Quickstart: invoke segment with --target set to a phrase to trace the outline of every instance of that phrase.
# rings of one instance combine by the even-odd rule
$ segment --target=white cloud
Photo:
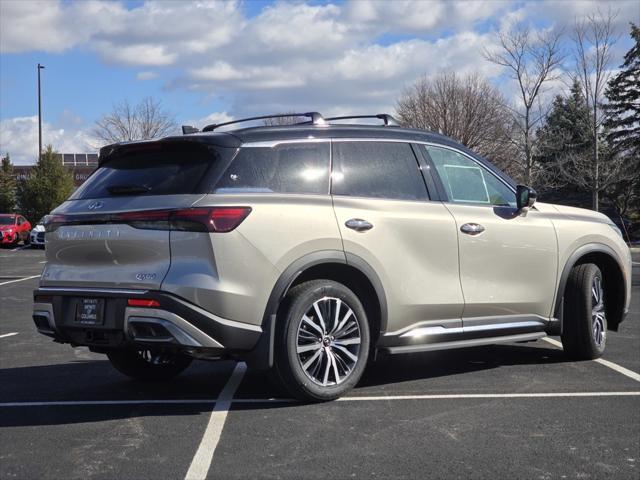
[[[502,71],[481,56],[482,48],[494,48],[492,30],[520,21],[546,26],[555,23],[570,25],[577,16],[609,7],[620,11],[616,24],[624,37],[628,32],[628,21],[640,21],[640,4],[635,0],[516,1],[488,0],[483,1],[407,0],[382,1],[370,0],[323,4],[277,1],[250,18],[246,16],[243,2],[179,1],[145,2],[132,8],[121,2],[82,1],[13,2],[0,0],[0,49],[4,52],[45,51],[57,53],[78,47],[93,52],[110,64],[139,67],[136,79],[162,78],[168,88],[200,92],[206,101],[223,99],[225,109],[237,116],[274,112],[319,110],[326,114],[367,113],[393,110],[396,99],[404,87],[424,74],[431,75],[444,71],[463,73],[476,71],[495,80]],[[72,138],[83,129],[66,127],[63,136]],[[200,126],[222,120],[196,119],[192,124]],[[510,96],[512,83],[501,83],[505,95]],[[625,49],[621,46],[615,50],[617,63]],[[231,117],[223,111],[212,115],[224,119]]]
[[[114,49],[108,42],[97,42],[94,47],[97,52],[108,62],[134,66],[167,66],[173,64],[177,57],[177,54],[169,52],[167,47],[163,45],[147,44],[124,45]]]
[[[36,162],[38,153],[38,116],[20,117],[11,118],[0,121],[0,152],[10,154],[13,163],[17,165],[24,164],[32,164]],[[92,146],[93,142],[89,133],[81,128],[66,128],[62,126],[43,122],[42,134],[43,148],[50,143],[55,150],[61,153],[95,153],[96,149]],[[68,122],[62,119],[61,123],[74,123],[77,121]]]
[[[15,53],[32,50],[36,50],[57,53],[74,46],[88,39],[85,29],[80,25],[75,28],[65,28],[64,22],[63,7],[58,2],[44,1],[6,1],[0,2],[0,47],[2,52]]]
[[[154,79],[158,77],[158,73],[157,72],[149,71],[141,71],[136,74],[136,79],[142,81],[144,81]]]

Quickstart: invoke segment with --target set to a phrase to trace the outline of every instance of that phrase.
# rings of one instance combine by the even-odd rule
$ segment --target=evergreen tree
[[[589,112],[580,85],[577,80],[573,83],[568,97],[557,96],[554,101],[552,107],[545,124],[538,132],[538,139],[540,143],[538,153],[542,161],[551,161],[556,162],[568,153],[579,154],[588,152],[593,146],[592,136],[589,129]]]
[[[34,222],[41,218],[65,200],[74,191],[73,175],[62,164],[57,154],[50,145],[48,145],[32,171],[30,177],[19,185],[18,197],[21,213]]]
[[[608,102],[604,107],[607,117],[605,125],[607,131],[606,136],[612,155],[625,165],[625,175],[621,176],[620,181],[606,192],[608,198],[622,216],[628,214],[639,218],[640,200],[640,28],[631,23],[631,36],[635,43],[625,55],[621,70],[610,82],[605,92]]]
[[[607,140],[614,151],[630,154],[637,158],[640,154],[640,28],[631,23],[631,36],[635,42],[634,46],[626,53],[620,71],[609,83],[605,93],[608,103],[604,106],[607,116],[605,126],[608,130]]]
[[[575,80],[567,97],[559,95],[555,98],[544,125],[536,133],[536,142],[538,146],[536,153],[536,162],[542,166],[544,171],[548,172],[544,184],[539,186],[541,197],[547,201],[589,207],[589,198],[585,191],[578,186],[574,185],[570,178],[563,174],[562,166],[568,161],[573,161],[577,159],[588,158],[593,148],[593,143],[589,120],[589,111],[584,98],[580,84]]]
[[[9,154],[7,152],[6,156],[2,159],[0,170],[0,213],[10,213],[14,211],[16,206],[16,181],[14,176],[13,167],[11,163]]]

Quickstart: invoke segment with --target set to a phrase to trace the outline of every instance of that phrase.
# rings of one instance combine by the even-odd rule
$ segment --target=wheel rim
[[[606,339],[606,313],[604,303],[604,291],[601,278],[596,276],[593,281],[591,290],[592,304],[592,333],[595,344],[599,347],[604,346]]]
[[[301,318],[298,326],[297,337],[297,354],[300,365],[306,376],[315,383],[322,386],[338,385],[344,382],[352,373],[359,359],[361,340],[361,332],[357,317],[349,305],[340,299],[332,297],[325,297],[314,302]]]

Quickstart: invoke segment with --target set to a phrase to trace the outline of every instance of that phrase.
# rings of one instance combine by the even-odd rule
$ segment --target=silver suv
[[[535,202],[534,190],[518,185],[488,162],[452,140],[438,134],[399,127],[390,115],[377,115],[382,125],[349,125],[308,112],[309,120],[295,125],[253,127],[222,131],[212,124],[201,131],[183,126],[184,135],[157,140],[110,145],[101,149],[98,169],[73,195],[46,218],[46,263],[35,299],[33,316],[38,331],[59,341],[106,354],[116,369],[138,379],[167,379],[183,371],[193,359],[237,358],[258,369],[272,370],[294,397],[310,400],[333,400],[355,386],[369,361],[379,354],[400,354],[508,342],[532,341],[550,334],[561,334],[565,352],[573,359],[593,359],[603,354],[608,329],[616,329],[626,314],[630,299],[631,256],[617,228],[606,216],[587,210]]]

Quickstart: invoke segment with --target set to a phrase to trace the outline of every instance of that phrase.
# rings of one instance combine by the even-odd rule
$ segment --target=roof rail
[[[245,118],[217,124],[212,124],[205,126],[202,130],[203,132],[212,131],[219,127],[239,123],[257,120],[272,118],[295,117],[305,117],[310,118],[310,122],[303,122],[315,125],[322,125],[326,123],[321,114],[317,112],[308,112],[306,113],[292,113],[268,115]]]
[[[326,121],[339,120],[357,119],[364,118],[375,118],[383,120],[385,126],[400,126],[400,124],[392,115],[388,114],[378,114],[374,115],[357,115],[347,116],[333,117],[325,119]]]

